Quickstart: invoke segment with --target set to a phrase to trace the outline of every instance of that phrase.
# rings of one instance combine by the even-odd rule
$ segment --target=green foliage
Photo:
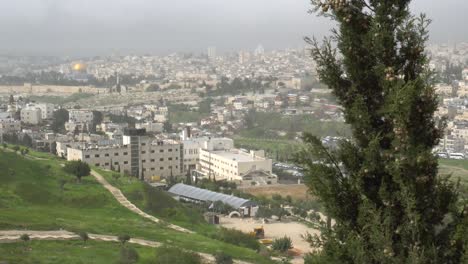
[[[75,102],[79,100],[86,99],[94,96],[93,94],[83,93],[75,93],[67,97],[55,96],[50,96],[46,95],[42,96],[30,96],[29,98],[30,100],[39,102],[48,103],[59,105],[63,105],[68,103]]]
[[[139,258],[138,252],[137,252],[135,248],[126,246],[120,249],[120,259],[118,263],[121,264],[133,264],[138,262]]]
[[[78,181],[81,182],[81,178],[87,176],[89,176],[91,170],[88,164],[84,162],[77,160],[79,161],[70,161],[66,163],[64,167],[64,171],[77,177]]]
[[[79,232],[79,236],[81,240],[85,243],[89,240],[89,237],[87,233],[83,231],[81,232]]]
[[[243,247],[249,248],[255,250],[259,250],[260,246],[259,242],[254,237],[240,231],[234,229],[220,228],[219,231],[212,235],[212,237],[218,240]]]
[[[69,121],[69,113],[66,109],[62,108],[57,110],[53,113],[53,121],[51,126],[52,130],[56,133],[63,131],[64,131],[65,127],[65,123]]]
[[[20,240],[24,241],[22,242],[26,242],[30,241],[30,236],[28,234],[24,234],[20,236]]]
[[[146,88],[146,92],[154,92],[159,91],[161,90],[159,85],[157,84],[152,84],[150,85]]]
[[[223,201],[217,201],[213,203],[213,208],[210,210],[221,214],[228,214],[233,211],[235,211],[235,209],[231,206],[222,202]]]
[[[229,255],[223,252],[217,252],[219,253],[215,254],[215,260],[216,264],[232,264],[234,263],[232,257]]]
[[[345,124],[341,122],[322,122],[319,118],[309,115],[304,115],[286,116],[279,113],[269,112],[263,112],[249,111],[245,117],[246,129],[241,131],[240,136],[248,138],[260,138],[277,139],[282,137],[278,135],[278,131],[286,132],[290,135],[294,135],[298,132],[308,131],[313,134],[319,136],[347,136],[349,134],[349,127]],[[290,137],[286,139],[294,139],[295,136]]]
[[[435,122],[434,114],[438,104],[424,47],[428,38],[427,29],[429,22],[424,16],[412,17],[409,8],[410,1],[326,1],[312,0],[314,10],[334,20],[338,25],[332,40],[326,40],[323,46],[309,39],[320,80],[330,88],[343,108],[346,121],[351,127],[353,138],[349,141],[342,141],[338,149],[329,149],[323,146],[320,140],[309,133],[304,136],[304,150],[297,156],[297,162],[305,168],[306,183],[323,204],[327,215],[335,220],[336,224],[323,229],[321,235],[314,238],[314,245],[323,249],[312,258],[314,263],[461,263],[462,256],[466,249],[466,240],[457,235],[463,228],[467,213],[458,207],[457,186],[445,179],[438,176],[438,161],[432,151],[443,134],[444,124]]]
[[[123,245],[131,239],[131,237],[127,234],[122,234],[118,236],[118,238],[119,242]]]
[[[172,264],[176,263],[193,264],[201,264],[202,262],[200,255],[182,250],[178,248],[172,247],[164,246],[156,249],[156,259],[155,264]]]
[[[290,238],[285,236],[286,237],[275,239],[272,244],[272,249],[279,252],[284,253],[293,248],[292,242]]]

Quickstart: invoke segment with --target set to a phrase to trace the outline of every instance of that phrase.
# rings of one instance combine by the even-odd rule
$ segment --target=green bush
[[[246,247],[255,250],[259,250],[260,246],[260,244],[256,239],[255,237],[251,236],[250,235],[237,230],[224,228],[219,229],[213,236],[212,234],[212,238],[228,243],[236,245],[243,247]]]
[[[293,248],[292,242],[290,238],[285,236],[285,237],[273,240],[272,249],[283,253],[288,251],[288,250]]]
[[[178,248],[172,247],[164,246],[156,249],[156,259],[155,264],[192,264],[201,264],[202,262],[200,255],[190,252],[185,251]]]
[[[233,260],[231,256],[223,252],[220,252],[216,254],[215,257],[216,264],[233,264]]]

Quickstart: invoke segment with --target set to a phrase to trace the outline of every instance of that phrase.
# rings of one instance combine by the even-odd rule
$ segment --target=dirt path
[[[119,189],[113,186],[105,180],[105,178],[94,170],[91,171],[92,176],[96,178],[96,180],[104,186],[108,191],[112,193],[112,194],[119,203],[125,207],[141,216],[152,221],[156,223],[161,223],[161,220],[144,212],[128,200]],[[189,233],[194,233],[194,232],[179,226],[171,224],[167,224],[169,228],[182,232]]]
[[[53,231],[42,231],[20,230],[0,230],[0,243],[15,243],[21,241],[20,237],[25,234],[29,236],[31,240],[75,240],[80,239],[79,235],[68,231],[63,230]],[[154,248],[162,246],[162,243],[157,242],[143,239],[136,238],[132,238],[127,242],[130,243]],[[119,242],[118,237],[109,235],[89,234],[88,233],[89,239],[100,241],[111,242]],[[214,255],[203,253],[198,253],[206,262],[210,263],[214,263],[215,259]],[[251,264],[251,263],[238,260],[234,260],[234,263],[239,264]]]

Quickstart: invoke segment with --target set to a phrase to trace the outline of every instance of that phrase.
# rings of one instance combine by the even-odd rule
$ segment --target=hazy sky
[[[164,53],[176,51],[205,51],[208,46],[215,46],[221,51],[245,49],[253,49],[261,42],[266,49],[304,46],[303,37],[314,35],[320,37],[327,33],[332,23],[326,19],[307,14],[309,7],[309,0],[1,0],[0,9],[0,54],[56,55],[97,55],[115,52],[123,53]],[[468,41],[468,0],[413,0],[413,8],[414,12],[425,12],[434,20],[431,30],[432,42],[449,42]]]

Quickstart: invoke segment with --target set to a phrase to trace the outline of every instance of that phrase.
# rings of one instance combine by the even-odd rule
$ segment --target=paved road
[[[161,223],[161,220],[144,212],[128,200],[119,189],[113,186],[105,180],[105,178],[96,171],[92,170],[91,173],[96,179],[100,183],[112,194],[119,203],[125,207],[141,216],[150,220],[156,223]],[[182,232],[189,233],[194,233],[194,232],[179,226],[171,224],[167,224],[169,228]]]

